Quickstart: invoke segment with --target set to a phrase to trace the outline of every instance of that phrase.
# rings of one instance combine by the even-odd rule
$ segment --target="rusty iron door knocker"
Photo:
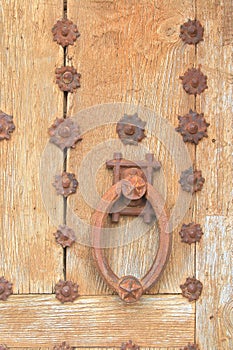
[[[155,284],[161,275],[167,263],[170,254],[172,235],[168,231],[168,216],[164,207],[164,200],[158,191],[152,186],[152,171],[160,169],[160,164],[154,161],[153,155],[149,154],[146,155],[146,161],[134,163],[123,159],[121,154],[115,154],[114,160],[107,162],[107,167],[114,167],[114,178],[113,185],[104,195],[99,203],[92,219],[93,230],[92,228],[93,257],[100,273],[108,285],[117,292],[121,299],[128,303],[136,302],[141,296]],[[122,215],[143,215],[149,217],[145,213],[146,208],[148,211],[148,202],[156,217],[159,230],[159,247],[155,258],[149,270],[143,278],[139,279],[130,275],[119,278],[112,270],[104,254],[104,249],[101,245],[102,230],[104,221],[108,214],[111,213],[111,208],[123,199],[128,200],[128,206],[122,210]]]

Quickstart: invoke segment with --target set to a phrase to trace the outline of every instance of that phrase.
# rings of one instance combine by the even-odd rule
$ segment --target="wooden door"
[[[193,343],[199,344],[200,350],[229,350],[233,348],[232,291],[232,98],[233,71],[232,67],[233,5],[231,0],[214,1],[188,0],[165,1],[137,0],[82,0],[16,1],[0,0],[1,56],[1,90],[0,109],[13,117],[15,128],[10,140],[0,141],[1,177],[1,189],[0,274],[13,283],[13,294],[5,301],[0,301],[0,344],[5,344],[10,348],[50,348],[65,341],[73,347],[95,348],[120,348],[121,344],[131,340],[142,348],[177,350]],[[88,231],[82,232],[73,217],[78,218],[89,225],[93,211],[92,199],[96,200],[112,186],[112,173],[103,165],[108,158],[109,139],[134,159],[141,159],[149,149],[162,164],[162,171],[154,176],[154,184],[166,197],[166,202],[170,213],[177,207],[171,258],[159,282],[134,305],[124,304],[104,282],[94,266],[90,246],[85,244]],[[105,250],[111,265],[118,275],[131,274],[140,277],[149,269],[158,245],[157,229],[155,224],[146,234]],[[60,149],[49,143],[48,129],[56,118],[76,116],[84,138],[65,155]],[[209,124],[208,136],[197,145],[183,143],[181,135],[173,131],[178,125],[178,115],[185,115],[191,109],[203,113]],[[122,146],[116,131],[116,116],[122,117],[124,113],[137,113],[147,124],[147,137],[138,146]],[[51,28],[65,13],[78,27],[81,34],[76,43],[65,51],[53,41]],[[192,196],[182,192],[178,182],[184,154],[194,167],[201,170],[206,181],[202,190]],[[196,97],[185,92],[179,78],[189,68],[200,66],[204,74],[208,76],[208,89]],[[75,93],[64,94],[56,84],[55,69],[65,64],[75,67],[81,74],[81,88]],[[64,200],[53,187],[54,176],[62,172],[65,166],[68,172],[75,173],[80,182],[77,193]],[[196,46],[186,44],[179,38],[180,26],[189,19],[197,18],[204,27],[204,40]],[[61,304],[55,297],[54,288],[60,279],[70,280],[79,284],[79,297],[72,303]],[[182,223],[199,222],[204,232],[201,242],[190,245],[181,242],[179,233]],[[202,296],[195,302],[190,302],[182,296],[180,286],[187,278],[194,276],[203,283]],[[71,248],[64,249],[56,242],[53,234],[60,223],[73,227],[78,238]],[[135,218],[121,218],[120,225],[128,227]],[[153,134],[157,118],[169,124],[168,130],[161,123]],[[92,171],[92,164],[89,159],[99,160],[96,172]],[[181,192],[185,206],[176,206]],[[95,193],[90,192],[88,177],[95,186]],[[104,118],[112,112],[114,123]],[[130,229],[128,237],[133,237],[134,230]]]

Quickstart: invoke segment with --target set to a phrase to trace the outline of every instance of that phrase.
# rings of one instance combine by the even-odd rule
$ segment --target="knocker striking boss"
[[[132,303],[138,301],[142,295],[154,285],[161,275],[167,263],[170,254],[172,235],[168,231],[168,216],[164,207],[164,200],[158,191],[152,186],[152,172],[160,168],[160,163],[155,161],[153,154],[146,154],[146,161],[140,161],[136,163],[123,159],[121,153],[116,153],[113,160],[106,162],[107,167],[113,168],[114,174],[113,186],[105,193],[98,205],[96,211],[93,216],[93,228],[92,232],[93,248],[93,256],[100,273],[109,286],[118,293],[121,299],[128,303]],[[143,216],[145,222],[150,223],[152,214],[156,215],[159,231],[159,247],[155,258],[150,269],[143,278],[139,279],[134,276],[124,276],[120,278],[113,272],[104,254],[104,250],[102,247],[102,230],[106,216],[113,211],[112,218],[116,223],[119,219],[119,215],[139,215]]]

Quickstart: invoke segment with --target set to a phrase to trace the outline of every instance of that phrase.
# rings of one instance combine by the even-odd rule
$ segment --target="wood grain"
[[[206,118],[210,124],[208,138],[197,147],[197,168],[202,169],[206,182],[203,191],[197,196],[196,213],[196,220],[203,226],[204,232],[203,240],[197,247],[197,276],[204,284],[203,293],[201,299],[197,304],[197,320],[196,324],[197,334],[197,340],[202,350],[228,350],[233,348],[233,295],[232,278],[233,274],[232,245],[233,232],[232,227],[233,216],[232,195],[232,180],[233,176],[232,157],[233,145],[232,102],[232,79],[233,75],[232,64],[233,43],[231,38],[226,45],[226,31],[230,29],[228,17],[223,16],[227,11],[232,23],[232,12],[230,13],[230,1],[219,3],[210,1],[202,2],[197,0],[198,18],[205,27],[205,41],[198,46],[197,55],[197,63],[202,65],[202,69],[208,76],[208,89],[197,101],[197,107],[199,111],[204,112]]]
[[[180,350],[180,348],[162,348],[156,348],[152,347],[150,348],[140,347],[141,350]],[[19,347],[21,348],[11,348],[11,350],[38,350],[42,349],[45,350],[49,350],[49,348],[27,348],[29,347],[25,348]],[[109,348],[110,347],[106,347],[103,349],[108,350],[119,350],[119,346],[114,348],[113,347]],[[86,350],[98,350],[101,348],[90,347],[92,348],[85,347]],[[82,348],[74,348],[72,349],[79,350],[84,349]],[[62,343],[58,343],[54,345],[59,345]],[[68,342],[67,344],[69,344]]]
[[[194,98],[185,94],[179,80],[179,76],[194,63],[195,47],[185,46],[179,38],[179,27],[186,19],[194,17],[194,5],[192,1],[161,2],[141,1],[103,1],[69,0],[68,15],[78,25],[81,36],[75,46],[68,49],[67,63],[75,66],[82,75],[81,89],[75,94],[68,97],[68,115],[76,116],[78,112],[97,104],[122,102],[130,105],[133,113],[143,107],[152,109],[155,114],[164,118],[174,126],[177,126],[177,115],[186,113],[194,104]],[[95,127],[86,133],[82,143],[69,154],[68,164],[69,170],[78,173],[80,166],[92,149],[96,150],[101,166],[97,175],[96,188],[100,196],[108,189],[112,180],[110,171],[106,171],[104,164],[106,155],[103,150],[98,152],[98,145],[102,143],[107,148],[107,141],[113,138],[116,142],[115,151],[119,151],[120,146],[115,129],[115,124]],[[148,270],[156,252],[157,244],[153,229],[137,241],[131,244],[113,249],[107,252],[113,268],[118,274],[133,273],[140,275]],[[187,276],[194,273],[194,249],[180,243],[178,232],[182,221],[174,231],[172,256],[161,281],[150,293],[180,293],[179,283]],[[80,244],[76,244],[67,253],[67,277],[79,281],[81,294],[92,294],[111,293],[96,272],[91,259],[90,249]],[[176,164],[171,158],[165,145],[158,140],[159,135],[151,136],[149,127],[147,139],[143,140],[142,145],[151,151],[161,161],[166,190],[168,207],[171,211],[177,199],[179,175],[176,170]],[[89,222],[94,209],[84,199],[81,192],[85,189],[80,185],[80,192],[68,200],[70,207],[76,215]],[[153,129],[156,118],[146,118],[146,112],[139,115]],[[131,147],[130,154],[135,159],[140,159],[141,153],[138,147]],[[192,219],[192,208],[190,204],[184,219],[187,224]],[[121,223],[128,227],[132,219],[121,219]],[[67,222],[73,226],[72,216],[68,211]],[[77,117],[81,125],[86,118],[81,115]],[[170,132],[166,139],[174,143],[173,136]],[[95,175],[89,163],[89,177]],[[188,147],[194,160],[194,147]],[[155,184],[164,184],[159,177]],[[130,149],[125,147],[123,152]],[[120,113],[117,120],[122,117]]]
[[[132,307],[126,305],[119,301],[117,297],[81,297],[72,304],[61,304],[52,296],[12,296],[8,302],[1,304],[0,343],[4,342],[10,347],[36,347],[34,346],[49,347],[66,340],[71,346],[84,347],[118,347],[121,343],[130,339],[142,346],[159,347],[182,347],[189,341],[193,341],[194,333],[194,305],[189,303],[180,296],[145,296],[143,300]]]
[[[62,12],[62,0],[56,0],[52,3],[16,0],[12,2],[2,0],[0,10],[0,28],[2,34],[0,40],[0,54],[1,60],[0,73],[1,81],[0,108],[7,113],[13,115],[16,128],[10,141],[1,141],[0,148],[1,176],[1,185],[0,202],[1,210],[0,247],[0,273],[14,283],[14,293],[51,293],[55,282],[62,276],[63,266],[62,252],[54,242],[54,238],[52,234],[55,229],[48,213],[46,213],[41,194],[40,175],[42,175],[43,181],[47,181],[48,186],[47,190],[50,194],[50,201],[54,197],[53,204],[57,209],[57,215],[62,214],[62,200],[57,198],[54,192],[50,187],[53,176],[54,167],[62,166],[62,156],[61,152],[54,151],[53,159],[47,159],[46,173],[40,174],[40,158],[48,140],[47,130],[53,120],[58,116],[62,116],[63,110],[63,96],[54,84],[54,70],[57,62],[62,62],[61,50],[52,42],[51,27],[57,18]]]

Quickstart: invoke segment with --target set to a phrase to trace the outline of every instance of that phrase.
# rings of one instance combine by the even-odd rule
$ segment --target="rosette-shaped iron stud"
[[[179,76],[182,81],[183,87],[186,92],[191,95],[195,95],[200,94],[206,89],[208,88],[207,83],[207,76],[202,73],[200,69],[192,68],[193,69],[188,69],[184,74],[184,76]]]
[[[72,350],[73,348],[67,343],[66,342],[62,342],[62,343],[53,347],[53,350]]]
[[[132,340],[127,341],[129,342],[123,343],[122,344],[120,349],[123,350],[139,350],[140,348],[140,347],[132,342]]]
[[[57,23],[53,26],[52,30],[53,36],[53,40],[63,47],[65,47],[69,45],[73,45],[74,43],[80,35],[78,31],[77,25],[75,25],[72,21],[65,18],[62,19],[57,21]]]
[[[183,224],[180,232],[179,233],[181,237],[181,240],[182,242],[190,244],[195,243],[200,241],[203,234],[203,232],[201,226],[192,222],[192,223],[187,224]]]
[[[72,229],[65,225],[60,225],[58,228],[58,229],[54,234],[56,241],[59,244],[64,248],[69,247],[76,241],[76,237],[75,233]]]
[[[80,87],[80,82],[81,74],[77,73],[77,71],[74,67],[68,66],[64,66],[60,68],[57,68],[55,72],[56,74],[56,82],[58,85],[61,91],[69,92],[73,93],[76,89]]]
[[[180,287],[182,291],[182,295],[187,298],[191,302],[195,300],[198,300],[202,292],[203,286],[203,285],[200,281],[193,277],[193,278],[188,277],[183,285],[180,285]]]
[[[68,302],[73,302],[78,296],[78,286],[77,284],[72,282],[73,281],[64,281],[60,280],[59,283],[56,284],[55,287],[56,298],[63,303]]]
[[[15,130],[15,126],[13,122],[13,116],[8,115],[2,111],[0,109],[0,141],[5,139],[8,140],[9,140],[11,135],[10,134]]]
[[[189,18],[189,20],[182,25],[181,24],[180,31],[180,38],[186,43],[190,45],[191,44],[195,45],[196,44],[203,40],[203,37],[204,29],[200,22],[197,20],[190,20]]]
[[[8,281],[3,277],[0,277],[0,300],[6,301],[11,294],[13,294],[13,292],[12,288],[13,284]]]
[[[65,119],[60,118],[62,119],[57,118],[53,124],[48,130],[50,137],[51,135],[50,142],[53,143],[63,151],[66,148],[75,148],[75,144],[82,139],[80,135],[80,131],[79,127],[73,120],[69,118]]]
[[[182,172],[179,182],[180,183],[182,188],[184,191],[193,193],[202,190],[205,180],[202,176],[202,172],[197,170],[195,172],[191,166],[190,168]]]
[[[183,116],[178,116],[179,121],[179,125],[175,130],[180,133],[183,137],[184,142],[189,142],[194,143],[197,145],[202,138],[204,137],[208,137],[207,132],[207,128],[210,124],[206,122],[205,118],[203,113],[199,114],[195,112],[190,109],[189,113]]]
[[[53,184],[53,185],[56,189],[56,191],[58,195],[62,195],[67,198],[70,195],[77,192],[76,191],[78,186],[78,182],[75,177],[75,174],[66,172],[63,172],[62,175],[56,175],[55,177],[55,181]]]
[[[117,124],[116,130],[120,139],[125,145],[129,144],[130,145],[137,145],[142,139],[146,137],[146,135],[144,134],[146,122],[143,121],[139,118],[137,113],[133,114],[135,115],[124,115],[120,121]]]

